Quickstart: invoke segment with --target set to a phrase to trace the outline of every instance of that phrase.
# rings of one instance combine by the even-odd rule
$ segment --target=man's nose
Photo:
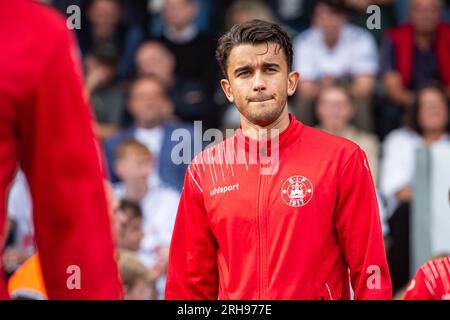
[[[266,85],[265,80],[261,73],[257,72],[254,77],[253,90],[256,92],[258,92],[266,90]]]

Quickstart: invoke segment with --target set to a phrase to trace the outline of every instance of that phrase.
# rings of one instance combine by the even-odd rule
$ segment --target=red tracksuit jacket
[[[420,267],[407,289],[404,298],[406,300],[450,300],[450,255],[442,258],[429,261]]]
[[[83,90],[77,48],[63,18],[45,5],[29,0],[0,1],[0,42],[2,47],[0,51],[0,256],[2,256],[6,213],[6,198],[19,161],[28,180],[33,200],[35,232],[46,287],[50,299],[114,299],[120,297],[120,284],[115,259],[100,161],[91,125],[92,119],[89,107],[82,94]],[[0,299],[8,297],[3,279],[0,275]],[[71,276],[79,275],[81,289],[70,287],[77,282]]]
[[[290,126],[269,142],[267,148],[262,144],[255,149],[253,141],[243,136],[241,129],[234,136],[204,151],[193,160],[186,175],[171,244],[165,298],[172,299],[350,299],[349,283],[351,283],[356,299],[391,299],[391,285],[381,230],[378,206],[372,178],[365,155],[359,147],[351,142],[304,125],[290,115]]]

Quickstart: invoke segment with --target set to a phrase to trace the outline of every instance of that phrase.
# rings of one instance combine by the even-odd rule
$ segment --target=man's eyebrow
[[[237,74],[243,71],[247,71],[251,69],[252,68],[248,65],[243,66],[239,67],[234,70],[234,74]]]
[[[263,63],[263,67],[266,68],[280,68],[280,65],[276,63]]]
[[[243,71],[247,71],[251,69],[251,66],[249,65],[246,65],[239,67],[234,70],[234,74],[237,74]],[[277,63],[270,63],[266,62],[268,63],[263,63],[263,67],[266,68],[274,68],[279,69],[280,67],[281,66]]]

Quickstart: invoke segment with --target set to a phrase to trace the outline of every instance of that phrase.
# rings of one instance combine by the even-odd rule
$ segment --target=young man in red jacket
[[[295,93],[299,77],[298,72],[292,71],[292,46],[288,36],[278,25],[256,20],[234,27],[219,40],[217,56],[227,78],[220,82],[229,101],[235,104],[240,113],[241,127],[234,136],[204,151],[193,160],[187,172],[172,239],[167,278],[166,299],[350,299],[350,281],[356,299],[391,299],[391,285],[381,230],[378,206],[372,178],[366,157],[359,147],[350,141],[330,135],[304,125],[288,113],[287,97]]]
[[[83,93],[80,64],[77,60],[77,48],[63,18],[43,4],[28,0],[0,1],[0,42],[2,46],[0,53],[0,257],[2,256],[6,213],[6,198],[19,163],[27,178],[33,201],[33,212],[37,247],[48,297],[52,299],[116,299],[120,297],[120,283],[116,264],[100,159],[92,128],[92,117]],[[0,261],[0,299],[8,298],[4,281]]]

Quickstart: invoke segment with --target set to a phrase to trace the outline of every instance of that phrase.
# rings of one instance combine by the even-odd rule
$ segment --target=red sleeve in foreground
[[[43,72],[30,105],[24,106],[21,111],[20,122],[20,133],[21,163],[30,185],[33,201],[36,240],[42,266],[43,275],[49,298],[54,299],[118,299],[120,294],[120,285],[116,262],[114,256],[114,249],[99,157],[91,125],[92,121],[91,113],[83,93],[80,67],[77,58],[77,50],[71,34],[67,31],[61,18],[61,26],[45,36],[52,40],[47,44],[52,47],[47,61],[35,62],[43,65]]]

